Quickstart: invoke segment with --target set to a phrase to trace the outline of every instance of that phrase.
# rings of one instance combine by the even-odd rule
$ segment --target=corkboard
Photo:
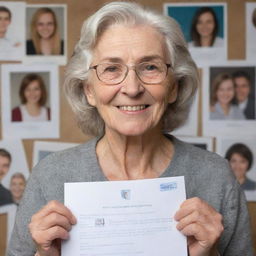
[[[193,1],[186,1],[191,3],[208,2],[222,2],[227,3],[228,15],[228,59],[232,60],[237,59],[241,60],[245,58],[245,2],[254,2],[256,1],[240,0],[227,0],[209,1],[191,0]],[[86,18],[99,8],[103,4],[110,1],[98,0],[74,0],[76,1],[68,0],[41,0],[40,2],[37,0],[28,0],[27,4],[54,4],[67,4],[68,30],[68,57],[71,56],[74,46],[79,37],[81,25],[84,19]],[[54,141],[81,143],[86,141],[91,137],[88,135],[84,135],[77,126],[74,116],[63,95],[62,90],[63,76],[65,67],[61,66],[59,69],[60,78],[59,79],[60,83],[59,87],[60,93],[60,138],[52,141]],[[185,2],[184,0],[169,1],[163,0],[140,0],[136,2],[152,7],[161,11],[163,10],[163,3],[171,2],[176,3],[181,2]],[[33,140],[28,139],[23,141],[28,162],[31,168],[32,163]],[[256,220],[256,203],[250,203],[249,208],[252,219]],[[201,118],[199,118],[199,124],[198,135],[202,135],[202,125]],[[255,238],[256,226],[256,221],[252,222]],[[0,135],[1,133],[1,126],[0,128]]]
[[[0,214],[0,255],[5,255],[6,247],[6,243],[7,227],[7,214]]]

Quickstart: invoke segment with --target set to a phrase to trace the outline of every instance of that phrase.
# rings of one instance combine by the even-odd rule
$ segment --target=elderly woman
[[[177,24],[170,18],[145,9],[135,3],[113,2],[103,7],[86,21],[82,29],[81,36],[67,69],[65,88],[68,99],[77,115],[80,127],[86,132],[95,133],[97,137],[82,145],[62,152],[52,154],[40,162],[33,171],[19,209],[13,234],[8,252],[8,256],[17,255],[30,255],[51,256],[60,255],[59,243],[61,239],[67,239],[72,225],[76,223],[75,217],[63,204],[64,182],[71,182],[143,179],[185,175],[187,198],[175,215],[178,230],[188,237],[188,249],[191,256],[222,255],[252,255],[248,216],[244,196],[241,192],[238,184],[228,168],[228,163],[216,155],[184,143],[169,135],[165,135],[162,131],[171,131],[185,122],[198,82],[197,69],[188,52],[185,41]]]

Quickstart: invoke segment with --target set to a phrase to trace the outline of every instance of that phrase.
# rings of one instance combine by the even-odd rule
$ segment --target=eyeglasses
[[[172,65],[161,62],[144,62],[133,66],[129,66],[124,64],[118,63],[104,63],[93,66],[88,69],[95,69],[98,79],[107,85],[117,85],[123,82],[127,76],[130,69],[134,70],[139,80],[145,84],[158,84],[164,81],[168,73],[168,69]]]

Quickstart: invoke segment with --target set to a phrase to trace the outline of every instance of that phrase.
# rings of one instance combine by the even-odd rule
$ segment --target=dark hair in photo
[[[11,163],[12,159],[12,158],[10,153],[6,150],[2,148],[0,148],[0,156],[8,158]]]
[[[21,103],[24,104],[28,101],[27,100],[25,96],[25,89],[32,83],[30,82],[38,81],[38,83],[40,87],[41,93],[41,97],[38,103],[41,106],[45,105],[47,98],[47,94],[45,84],[41,76],[35,73],[30,73],[26,75],[25,75],[22,80],[19,92],[20,100],[21,98]]]
[[[11,12],[8,8],[4,6],[0,6],[0,12],[4,12],[8,13],[9,17],[10,21],[11,20],[12,16]]]
[[[256,8],[255,8],[252,14],[252,22],[256,29]]]
[[[232,75],[233,79],[243,77],[249,81],[249,83],[251,79],[249,74],[245,71],[241,70],[237,70],[239,71],[235,71]]]
[[[199,21],[200,16],[205,13],[210,13],[213,17],[215,25],[212,33],[211,46],[213,45],[218,32],[218,23],[216,15],[214,11],[211,7],[200,7],[196,12],[193,18],[191,28],[190,34],[191,38],[194,43],[195,46],[201,46],[201,37],[196,28]]]
[[[232,157],[235,153],[240,155],[248,161],[248,167],[247,172],[250,169],[253,163],[253,156],[252,152],[249,147],[244,144],[240,143],[235,143],[237,144],[233,144],[227,151],[225,157],[229,161],[230,161]]]

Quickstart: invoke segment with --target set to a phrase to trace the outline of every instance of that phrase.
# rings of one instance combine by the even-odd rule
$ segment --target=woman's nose
[[[130,97],[135,97],[142,93],[145,89],[142,83],[138,77],[134,69],[130,69],[125,79],[122,83],[121,92],[126,94]]]

